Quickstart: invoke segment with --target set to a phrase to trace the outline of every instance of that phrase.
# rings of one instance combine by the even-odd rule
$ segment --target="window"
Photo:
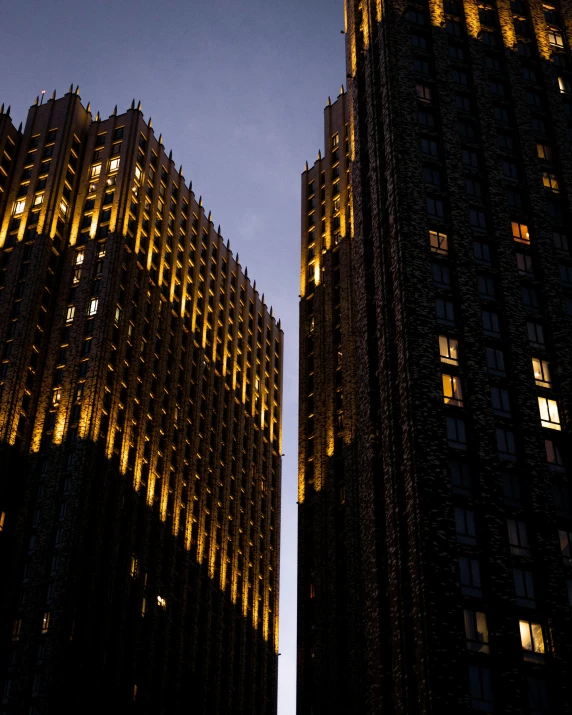
[[[73,320],[75,312],[75,306],[71,305],[73,306],[68,306],[66,314],[66,323],[71,323]]]
[[[532,364],[536,385],[540,387],[547,388],[551,388],[551,380],[549,368],[549,363],[538,358],[532,358]]]
[[[1,512],[0,513],[0,532],[2,532],[4,528],[5,523],[5,519],[6,515],[4,511],[3,511]]]
[[[469,467],[465,462],[454,461],[450,463],[450,472],[453,491],[460,494],[469,495],[471,494],[471,477]]]
[[[493,709],[493,704],[491,680],[490,669],[485,667],[481,667],[474,665],[469,665],[469,685],[471,700],[471,707],[476,710],[485,711],[490,713]]]
[[[500,336],[500,325],[499,318],[497,313],[492,311],[482,311],[482,319],[483,327],[485,334],[492,337],[496,337]]]
[[[42,623],[41,632],[42,634],[46,634],[48,632],[50,620],[50,612],[45,612],[42,619]]]
[[[562,33],[556,30],[552,29],[548,29],[548,39],[551,46],[557,48],[563,48],[564,46]]]
[[[439,254],[446,255],[448,252],[448,242],[447,235],[439,231],[429,230],[430,243],[431,251]]]
[[[498,454],[500,459],[508,461],[516,461],[516,447],[513,432],[502,428],[497,428],[496,433],[498,449]]]
[[[572,266],[564,264],[560,264],[559,268],[560,276],[562,283],[567,286],[572,286]]]
[[[564,564],[568,565],[572,565],[572,532],[564,530],[559,530],[559,537],[561,552]]]
[[[545,682],[535,677],[529,676],[527,679],[528,701],[528,711],[529,715],[549,715],[551,711],[549,704],[547,691]]]
[[[439,339],[440,361],[447,364],[457,365],[459,364],[458,353],[458,343],[457,339],[440,334]]]
[[[534,274],[533,269],[532,258],[530,255],[517,252],[516,255],[517,265],[520,275],[533,276]]]
[[[486,615],[482,612],[465,609],[464,614],[465,633],[467,644],[467,649],[478,652],[489,653],[489,642]]]
[[[469,220],[472,228],[479,230],[486,230],[486,218],[484,212],[480,210],[476,209],[470,209],[469,214]]]
[[[557,444],[552,440],[545,440],[545,448],[547,460],[552,470],[559,471],[563,470],[564,464],[562,459],[560,450]]]
[[[19,200],[15,202],[13,213],[15,215],[20,215],[24,212],[25,208],[25,199],[21,200]]]
[[[555,193],[559,193],[559,186],[558,181],[555,174],[551,172],[542,172],[543,186],[548,189]]]
[[[510,416],[510,404],[508,391],[506,389],[495,387],[491,387],[491,398],[494,414],[501,416]]]
[[[478,157],[477,152],[465,149],[462,152],[462,160],[465,166],[473,168],[478,168]]]
[[[521,642],[523,650],[541,657],[545,652],[545,646],[541,624],[530,622],[531,621],[520,620],[519,623]]]
[[[503,351],[488,347],[486,349],[486,354],[488,370],[491,374],[501,375],[505,376],[504,356]]]
[[[459,557],[459,574],[461,590],[464,595],[480,598],[482,593],[480,567],[479,560],[465,557]]]
[[[416,34],[412,34],[411,37],[411,43],[413,47],[417,47],[419,48],[426,49],[427,45],[426,38],[418,35]]]
[[[544,160],[551,161],[552,159],[552,150],[550,146],[541,143],[537,143],[537,154],[539,158]]]
[[[530,554],[530,547],[527,535],[526,525],[523,521],[512,519],[507,519],[507,524],[509,540],[510,550],[513,555],[526,556]]]
[[[526,308],[536,311],[539,307],[537,294],[536,289],[532,287],[524,284],[521,288],[521,292],[524,304]]]
[[[515,221],[511,222],[512,234],[514,240],[526,244],[530,244],[530,237],[528,227],[527,225],[521,224]]]
[[[503,173],[505,177],[514,179],[518,179],[518,171],[515,163],[510,161],[502,160]]]
[[[100,162],[99,164],[94,164],[91,168],[91,173],[90,175],[92,179],[97,177],[101,174],[101,170],[102,166]]]
[[[444,210],[443,201],[429,197],[427,197],[426,201],[427,211],[428,215],[434,218],[440,219],[444,218]]]
[[[424,166],[424,179],[425,183],[435,186],[439,187],[441,184],[441,175],[439,169],[433,166]]]
[[[464,72],[453,68],[450,72],[450,77],[451,81],[457,84],[464,86],[468,86],[468,81],[467,74]]]
[[[490,249],[488,245],[479,241],[473,241],[473,250],[476,261],[484,265],[491,265]]]
[[[535,594],[534,589],[533,576],[531,571],[513,568],[513,573],[515,588],[517,605],[532,608],[536,608]]]
[[[91,298],[88,311],[88,315],[91,316],[95,315],[97,313],[98,305],[98,298]]]
[[[567,254],[569,253],[569,247],[568,240],[567,236],[558,232],[553,232],[553,241],[555,246],[557,250]]]
[[[557,430],[561,430],[558,406],[556,401],[545,397],[537,396],[541,421],[541,425],[544,427]]]
[[[513,140],[512,135],[500,132],[497,135],[497,144],[499,149],[508,152],[512,152],[513,148]]]
[[[456,506],[455,511],[455,517],[457,541],[464,544],[475,545],[477,542],[476,534],[475,517],[474,511]]]
[[[416,83],[416,93],[419,100],[427,102],[431,102],[431,88],[427,85],[420,83]]]
[[[540,324],[533,322],[527,321],[527,329],[530,343],[537,347],[544,347],[545,344],[543,328]]]
[[[418,113],[418,120],[420,125],[431,128],[434,126],[434,118],[433,114],[429,111],[425,110],[420,110]]]
[[[519,507],[521,506],[521,495],[520,480],[517,474],[511,471],[508,471],[503,474],[503,496],[506,503],[512,506]]]
[[[438,321],[444,324],[451,325],[455,324],[454,312],[453,303],[442,299],[436,299],[436,313]]]
[[[436,157],[438,156],[438,149],[437,144],[435,141],[423,138],[421,140],[421,150],[423,154]]]
[[[433,263],[432,268],[433,277],[433,281],[436,286],[447,288],[450,287],[451,283],[449,268],[441,263]]]
[[[114,158],[110,160],[109,165],[109,173],[118,171],[120,163],[120,158]]]
[[[468,195],[480,198],[482,197],[482,186],[480,182],[474,179],[470,178],[466,178],[465,181],[466,191]]]
[[[459,111],[463,111],[469,113],[471,110],[471,102],[470,97],[464,94],[460,93],[456,93],[455,98],[456,107]],[[463,158],[464,161],[464,155]]]
[[[462,407],[463,403],[462,390],[460,380],[458,377],[446,374],[442,374],[443,399],[445,404]]]
[[[21,625],[22,621],[21,619],[17,619],[13,621],[12,636],[12,641],[18,641],[20,637],[21,631]]]
[[[465,422],[461,419],[452,417],[446,417],[446,426],[448,443],[450,447],[463,450],[467,448],[467,442]]]
[[[477,278],[478,282],[478,288],[481,298],[488,299],[486,300],[494,299],[495,295],[495,286],[494,279],[492,276],[484,274],[479,274]]]

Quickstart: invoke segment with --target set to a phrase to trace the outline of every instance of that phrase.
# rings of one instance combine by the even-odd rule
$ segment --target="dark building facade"
[[[301,298],[299,659],[298,713],[572,713],[572,526],[570,483],[570,406],[572,397],[572,8],[568,2],[378,2],[346,0],[348,119],[326,128],[324,191],[320,196],[315,167],[302,175],[302,299]],[[340,178],[349,158],[352,194],[345,196],[349,221],[342,221],[338,247],[330,239],[337,132],[348,121],[349,147],[339,154]],[[319,260],[314,282],[308,282],[308,263]]]
[[[0,443],[1,674],[0,713],[120,712],[276,713],[279,520],[280,516],[282,331],[190,187],[137,106],[102,121],[82,105],[76,88],[63,97],[31,107],[24,131],[14,129],[7,111],[0,114]]]

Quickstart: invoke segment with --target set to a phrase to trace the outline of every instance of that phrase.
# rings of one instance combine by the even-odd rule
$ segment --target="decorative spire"
[[[138,101],[137,110],[140,111],[141,111],[141,102],[140,100]]]
[[[89,113],[91,108],[91,104],[89,101],[86,108],[87,113],[88,112]]]
[[[152,119],[150,116],[148,124],[149,129],[150,127],[151,129],[153,125],[152,123]]]
[[[281,321],[279,318],[277,325],[278,330],[282,329],[281,328]]]
[[[182,176],[183,174],[183,170],[182,165],[180,165],[179,172],[179,176]]]
[[[9,118],[10,117],[11,107],[11,105],[9,105],[7,109],[6,114]]]
[[[34,106],[38,106],[39,102],[39,96],[37,96],[34,103]]]
[[[73,84],[74,83],[70,84],[69,91],[70,94],[73,93]]]
[[[52,94],[51,99],[54,100],[56,99],[56,89],[54,89]]]
[[[309,169],[308,161],[306,161],[305,164],[305,170],[306,172],[310,170]]]
[[[169,161],[172,161],[172,150],[170,150],[169,155]]]
[[[253,291],[256,292],[256,280],[254,280],[253,287]]]
[[[101,121],[100,116],[99,110],[96,115],[95,121],[98,122],[100,122]]]
[[[4,104],[3,102],[0,108],[0,115],[4,113]]]
[[[209,211],[208,218],[208,222],[211,223],[212,221],[212,213],[213,212]]]
[[[113,116],[117,116],[117,112],[118,108],[116,104],[113,111]]]
[[[22,129],[23,125],[21,121],[19,125],[18,132],[21,133],[22,131]]]
[[[161,145],[163,144],[162,134],[160,134],[158,142],[160,146]]]
[[[199,207],[202,207],[202,195],[199,196],[199,201],[198,203]]]
[[[245,267],[244,272],[245,278],[248,278],[248,269],[249,268]]]
[[[322,158],[321,151],[320,149],[318,152],[318,161],[321,161]]]
[[[79,90],[80,88],[79,83],[76,87],[75,94],[78,95],[79,95]]]
[[[130,108],[133,109],[135,108],[135,101],[133,97],[132,103]]]
[[[344,95],[345,91],[344,86],[342,83],[340,91],[340,95]]]
[[[326,106],[331,107],[331,98],[332,97],[328,96],[328,105]]]

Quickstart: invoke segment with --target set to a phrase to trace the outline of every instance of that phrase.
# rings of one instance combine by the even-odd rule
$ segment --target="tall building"
[[[120,712],[275,714],[276,708],[279,520],[280,515],[282,331],[204,209],[138,107],[102,120],[83,107],[76,88],[63,97],[31,107],[24,131],[15,130],[7,113],[0,114],[0,540],[2,605],[0,709],[2,713]]]
[[[331,189],[339,124],[327,124],[322,195],[316,168],[303,173],[302,297],[301,301],[299,715],[349,711],[363,713],[572,713],[572,509],[570,504],[572,365],[572,149],[572,8],[569,3],[514,0],[389,2],[346,0],[346,21],[351,185],[350,220],[333,250]],[[340,370],[334,360],[339,343]]]

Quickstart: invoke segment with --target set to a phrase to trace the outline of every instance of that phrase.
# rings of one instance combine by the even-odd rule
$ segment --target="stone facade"
[[[572,11],[569,3],[512,2],[388,2],[346,1],[352,211],[350,328],[354,347],[352,466],[354,503],[347,502],[347,519],[359,532],[350,557],[356,578],[345,586],[346,594],[357,592],[358,608],[345,624],[358,652],[314,652],[312,666],[301,658],[301,670],[319,673],[314,682],[302,679],[299,713],[336,712],[336,698],[345,690],[357,693],[355,712],[428,713],[445,712],[570,713],[572,697],[566,675],[572,663],[572,513],[569,496],[572,318],[571,185],[572,76],[569,71]],[[314,636],[319,640],[341,627],[335,618],[322,624],[322,608],[336,592],[335,569],[327,568],[322,592],[316,590]],[[341,657],[349,661],[345,680],[328,668]],[[327,393],[316,395],[317,412],[326,410]],[[304,635],[305,620],[300,626],[302,652],[310,652]],[[311,487],[305,485],[303,511],[311,501]],[[327,523],[331,535],[338,529],[331,513]],[[315,560],[328,564],[323,550]]]
[[[282,331],[211,220],[138,107],[105,120],[93,119],[73,88],[62,98],[32,107],[23,133],[15,131],[5,114],[0,116],[0,147],[12,162],[1,163],[0,224],[0,433],[2,466],[0,476],[2,600],[2,713],[101,712],[102,706],[135,712],[276,713],[281,442]]]

